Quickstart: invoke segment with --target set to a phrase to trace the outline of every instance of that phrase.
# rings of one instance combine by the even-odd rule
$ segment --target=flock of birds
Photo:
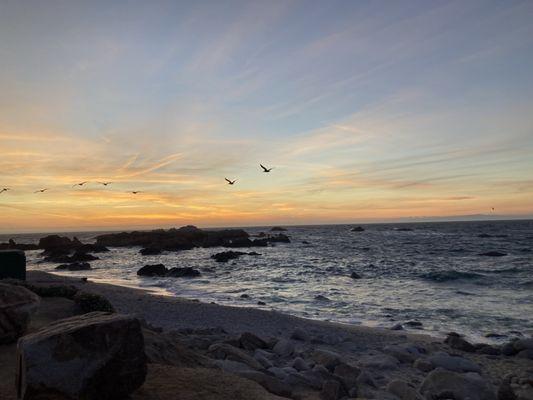
[[[72,187],[82,187],[90,182],[88,181],[85,181],[73,184]],[[268,173],[272,171],[273,167],[269,168],[265,167],[264,165],[260,164],[263,173]],[[230,185],[234,185],[237,181],[237,179],[230,180],[232,179],[225,178],[225,181]],[[43,188],[33,192],[34,194],[43,193],[49,190],[49,188]],[[0,189],[0,194],[7,192],[12,190],[8,187],[3,187],[5,188]],[[112,184],[112,182],[95,182],[107,187],[108,185]],[[127,192],[135,195],[141,193],[143,193],[139,190]]]

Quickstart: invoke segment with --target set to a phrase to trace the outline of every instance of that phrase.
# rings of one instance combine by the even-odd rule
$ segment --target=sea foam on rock
[[[125,397],[143,384],[147,370],[143,336],[139,320],[133,316],[95,312],[54,322],[48,326],[19,340],[17,349],[19,364],[18,369],[17,384],[21,399],[45,398],[60,394],[68,398],[75,398],[91,400],[110,400]]]

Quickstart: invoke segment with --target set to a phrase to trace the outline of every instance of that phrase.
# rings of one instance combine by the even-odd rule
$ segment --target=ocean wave
[[[460,280],[470,280],[483,278],[483,275],[477,273],[471,272],[465,272],[453,270],[446,271],[434,271],[422,274],[421,277],[424,279],[433,281],[438,282],[442,282]]]

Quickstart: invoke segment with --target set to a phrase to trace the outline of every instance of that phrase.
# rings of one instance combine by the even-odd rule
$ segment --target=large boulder
[[[36,332],[21,338],[18,343],[17,349],[19,364],[17,371],[17,385],[20,399],[46,398],[57,395],[69,398],[93,400],[108,400],[122,398],[128,395],[143,384],[147,370],[143,338],[140,322],[133,316],[94,312],[57,321]]]
[[[78,241],[74,241],[67,237],[63,237],[58,235],[50,235],[40,239],[38,246],[43,249],[47,251],[58,249],[70,249],[75,247],[80,244]]]
[[[35,294],[22,286],[0,283],[0,344],[10,343],[15,341],[26,332],[31,316],[36,310],[40,301],[39,297]]]
[[[141,268],[137,271],[137,275],[142,276],[164,276],[167,274],[168,270],[163,264],[156,264],[152,265],[146,265]]]
[[[481,376],[475,373],[460,374],[455,372],[438,369],[433,371],[426,377],[421,386],[420,391],[427,399],[444,399],[467,400],[496,400],[495,391]]]
[[[438,368],[438,367],[452,371],[459,372],[481,372],[479,365],[465,358],[458,356],[453,356],[448,354],[444,352],[437,352],[432,355],[427,358],[427,359],[434,367]]]
[[[26,259],[24,251],[18,250],[0,250],[0,279],[9,278],[24,280],[26,279]]]

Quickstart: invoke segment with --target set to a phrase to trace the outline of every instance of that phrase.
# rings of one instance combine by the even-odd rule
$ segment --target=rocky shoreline
[[[38,313],[47,315],[49,321],[81,313],[74,300],[63,297],[49,297],[51,287],[70,287],[108,300],[118,315],[129,315],[141,322],[147,365],[146,379],[138,388],[134,387],[131,396],[135,399],[199,398],[206,399],[343,399],[480,399],[531,399],[533,394],[533,360],[533,338],[523,338],[500,346],[476,345],[469,343],[458,334],[450,334],[445,341],[420,334],[308,320],[270,311],[222,306],[166,296],[157,296],[144,291],[56,276],[41,272],[28,272],[28,283],[43,295]],[[2,362],[11,358],[11,363],[3,364],[3,376],[15,373],[15,351],[12,345],[2,345],[0,349]],[[7,399],[15,398],[14,387],[2,385],[0,397]],[[62,307],[51,305],[61,301]]]

